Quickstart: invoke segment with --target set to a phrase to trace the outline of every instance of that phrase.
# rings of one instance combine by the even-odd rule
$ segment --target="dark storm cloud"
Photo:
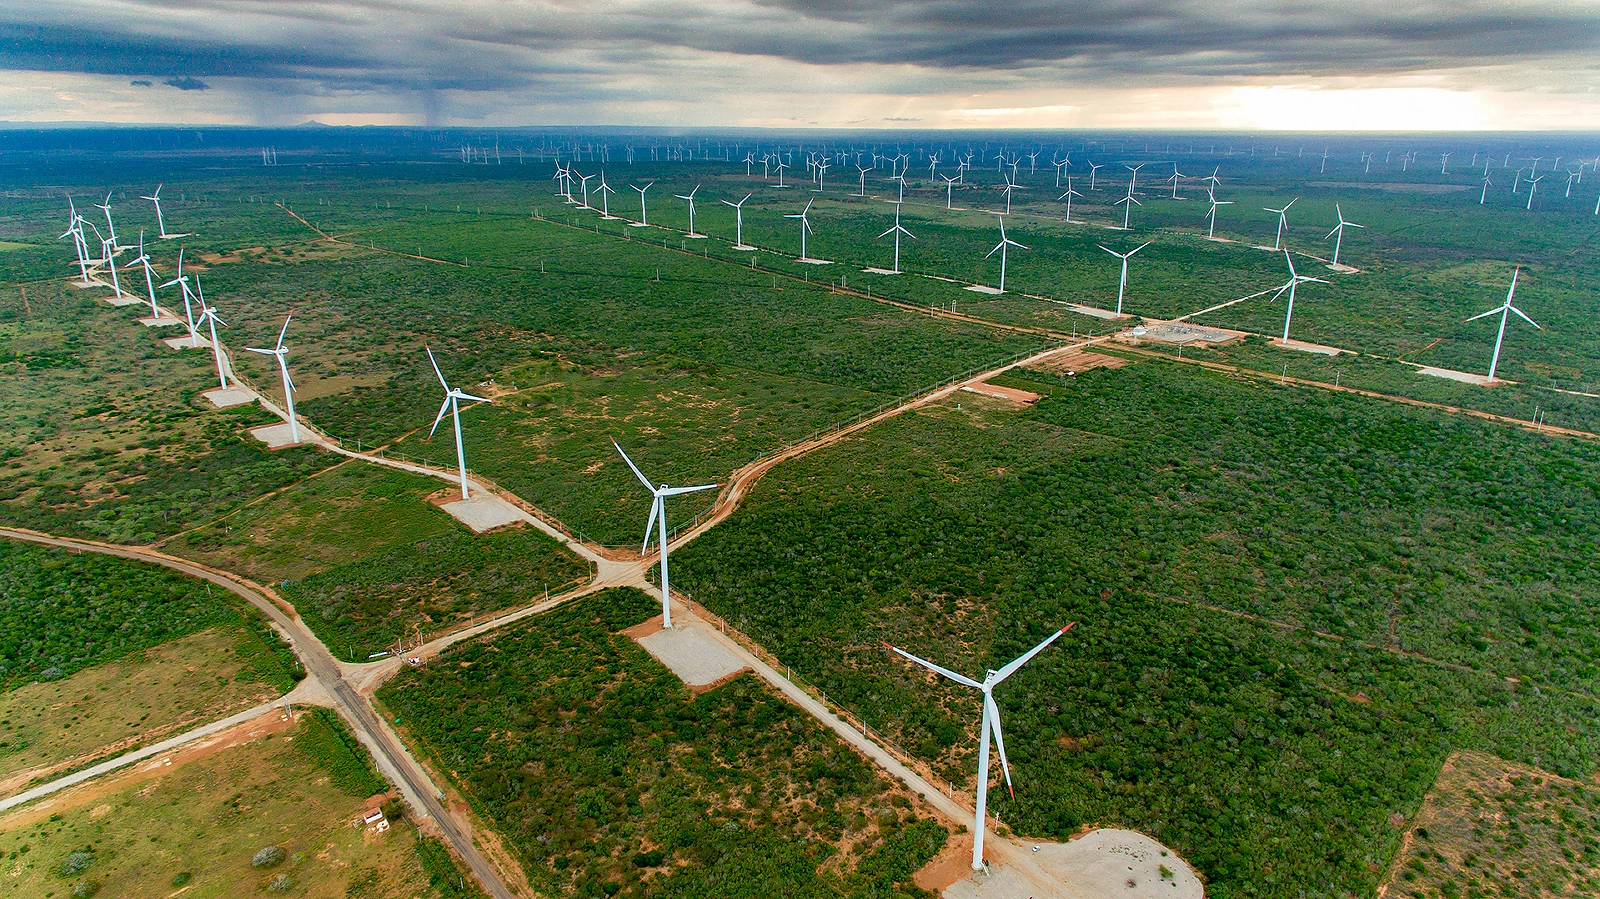
[[[199,90],[206,90],[210,89],[210,85],[201,80],[188,76],[182,76],[175,78],[170,78],[164,81],[164,84],[184,91]]]
[[[565,0],[480,5],[409,0],[188,0],[59,0],[46,5],[0,7],[0,67],[170,78],[234,77],[312,82],[325,89],[406,91],[605,90],[605,81],[632,73],[669,74],[672,67],[731,57],[763,57],[817,65],[902,64],[961,73],[1037,73],[1041,68],[1083,81],[1173,83],[1219,78],[1362,75],[1465,69],[1554,72],[1589,67],[1600,40],[1592,5],[1485,2],[1310,4],[1294,7],[1275,2],[1198,3],[1167,0],[1114,0],[1092,4],[1024,0],[1002,3],[818,0],[738,0],[637,3]]]

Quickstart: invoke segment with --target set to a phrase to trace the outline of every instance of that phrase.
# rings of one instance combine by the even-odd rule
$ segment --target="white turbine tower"
[[[745,245],[742,239],[742,206],[753,194],[748,194],[736,204],[722,199],[722,203],[736,210],[736,241],[732,249],[743,251],[757,249],[754,247]]]
[[[878,240],[893,233],[895,240],[894,266],[892,274],[900,274],[900,238],[902,234],[912,239],[917,239],[909,231],[902,227],[900,220],[900,202],[894,202],[896,218],[894,226],[879,235]]]
[[[1470,321],[1490,316],[1498,312],[1501,316],[1496,342],[1487,379],[1494,382],[1509,313],[1514,313],[1537,329],[1542,330],[1541,326],[1512,304],[1515,289],[1520,270],[1519,265],[1514,272],[1513,279],[1505,301],[1500,306],[1469,318],[1464,321]]]
[[[209,324],[213,353],[221,389],[227,390],[228,384],[223,356],[216,330],[218,325],[227,326],[217,316],[216,309],[205,303],[202,295],[201,313],[198,321],[203,324]]]
[[[165,230],[164,219],[159,200],[160,191],[164,185],[158,183],[158,187],[152,195],[140,197],[153,202],[158,219],[159,239],[170,239],[188,236],[187,234],[170,234]]]
[[[300,442],[298,427],[293,401],[294,386],[287,367],[286,359],[287,349],[284,345],[284,340],[288,326],[292,317],[292,312],[285,320],[275,347],[271,349],[246,347],[247,351],[275,357],[280,369],[285,396],[288,420],[291,430],[291,443],[296,444]]]
[[[1020,249],[1025,250],[1029,248],[1007,237],[1004,228],[1004,216],[996,213],[999,218],[1001,233],[1001,241],[983,258],[988,259],[996,252],[1000,252],[1002,257],[998,292],[1003,293],[1005,289],[1005,281],[1007,258],[1007,247],[1016,246]]]
[[[1148,241],[1126,254],[1120,253],[1098,244],[1099,248],[1114,256],[1118,257],[1121,261],[1121,267],[1119,281],[1118,297],[1116,311],[1119,316],[1122,312],[1124,293],[1128,278],[1128,260],[1134,255],[1151,244]]]
[[[672,626],[671,618],[668,561],[669,532],[667,526],[664,499],[669,497],[718,488],[721,484],[713,484],[688,487],[672,487],[666,484],[654,485],[646,478],[613,438],[613,445],[644,487],[651,492],[653,498],[641,553],[645,554],[651,539],[651,531],[659,523],[660,570],[663,628],[669,630]]]
[[[983,852],[990,759],[991,733],[1000,758],[1007,787],[1015,797],[1004,746],[999,710],[992,694],[994,689],[1044,649],[1074,626],[1075,621],[1056,631],[1029,651],[997,670],[988,670],[982,682],[978,681],[932,663],[894,646],[885,644],[891,651],[959,684],[980,690],[983,696],[976,793],[972,866],[975,871],[984,868]]]
[[[143,245],[144,232],[141,228],[139,246],[138,244],[139,255],[122,267],[127,268],[142,264],[152,311],[152,318],[159,318],[160,314],[154,290],[151,261]]]
[[[1096,164],[1091,161],[1087,163],[1091,169],[1091,184],[1090,189],[1092,191],[1097,189],[1096,182],[1097,172],[1098,168],[1103,167],[1105,164]]]
[[[189,284],[188,276],[183,274],[183,263],[184,249],[180,248],[176,275],[174,279],[159,286],[161,290],[174,285],[180,286],[184,301],[187,325],[191,335],[195,334],[196,327],[192,312],[192,294]]]
[[[1076,196],[1081,198],[1083,195],[1074,189],[1072,184],[1073,178],[1069,175],[1067,178],[1067,191],[1058,198],[1058,200],[1065,200],[1067,204],[1066,208],[1065,219],[1066,223],[1071,223],[1072,198]]]
[[[947,211],[952,210],[952,200],[953,186],[956,182],[956,179],[953,179],[948,176],[941,174],[939,177],[946,181],[947,189]]]
[[[694,231],[694,212],[695,210],[694,197],[701,185],[698,183],[689,195],[673,195],[676,197],[687,201],[688,205],[689,224],[689,228],[686,236],[693,238],[701,238],[705,236],[698,234]]]
[[[1541,175],[1536,177],[1530,176],[1528,180],[1530,188],[1526,209],[1527,211],[1531,211],[1531,207],[1535,196],[1538,182],[1545,176]],[[114,240],[114,233],[112,239]]]
[[[610,188],[605,179],[604,170],[601,171],[598,191],[602,198],[602,215],[603,219],[610,220],[614,217],[609,216],[609,206],[608,199],[610,194],[615,192],[614,189]]]
[[[1234,201],[1221,201],[1215,200],[1214,193],[1209,195],[1210,206],[1207,215],[1209,221],[1208,228],[1208,239],[1214,239],[1214,230],[1216,215],[1219,206],[1224,205],[1232,205]]]
[[[1138,201],[1133,195],[1133,187],[1132,182],[1130,182],[1128,195],[1116,201],[1115,205],[1124,205],[1125,209],[1125,214],[1123,230],[1130,230],[1131,211],[1132,205],[1138,205],[1142,206],[1142,202]]]
[[[643,227],[648,226],[645,192],[655,183],[653,179],[643,187],[635,185],[629,185],[640,194],[641,200],[641,220],[636,225]]]
[[[1336,215],[1339,223],[1328,234],[1325,238],[1336,237],[1336,245],[1332,260],[1332,266],[1336,268],[1339,264],[1339,256],[1342,243],[1342,232],[1345,227],[1365,228],[1365,226],[1342,219],[1342,211],[1336,202]]]
[[[445,397],[429,435],[430,440],[447,412],[451,413],[454,429],[460,482],[463,500],[469,499],[469,491],[467,471],[465,461],[462,431],[459,414],[459,401],[490,402],[486,399],[468,394],[457,388],[452,388],[442,375],[430,348],[425,347],[430,363],[446,393]]]
[[[858,196],[865,198],[865,174],[869,171],[875,170],[875,166],[871,167],[863,167],[856,163],[860,177],[860,183]]]
[[[1275,299],[1287,290],[1289,294],[1284,330],[1281,342],[1284,346],[1288,344],[1297,284],[1306,282],[1330,283],[1321,279],[1308,276],[1301,276],[1296,273],[1289,253],[1285,248],[1284,253],[1290,274],[1290,279],[1277,291],[1269,302]]]
[[[1273,250],[1281,249],[1281,242],[1287,224],[1286,215],[1288,208],[1292,207],[1293,203],[1297,201],[1298,197],[1292,200],[1285,207],[1278,209],[1263,207],[1264,211],[1269,211],[1278,213],[1279,218]]]
[[[809,223],[808,214],[815,198],[810,198],[804,210],[798,214],[784,214],[784,218],[798,219],[801,224],[801,248],[800,261],[805,262],[810,261],[807,256],[807,233],[814,233]]]

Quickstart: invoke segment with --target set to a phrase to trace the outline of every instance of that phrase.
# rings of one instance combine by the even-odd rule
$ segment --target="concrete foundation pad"
[[[170,348],[175,350],[210,349],[212,345],[207,338],[201,337],[192,338],[184,334],[183,336],[164,338],[163,342]]]
[[[1060,896],[1125,897],[1129,899],[1204,899],[1203,885],[1187,863],[1153,839],[1137,832],[1115,829],[1099,829],[1067,843],[1033,843],[1018,838],[1015,843],[1030,850],[1028,860],[1061,883]],[[1029,882],[1018,871],[1003,862],[992,862],[987,872],[976,872],[942,891],[944,899],[1027,899],[1045,894],[1042,885]]]
[[[183,238],[191,236],[191,233],[171,233],[159,236],[159,239],[168,240]]]
[[[1286,343],[1281,340],[1272,341],[1272,346],[1280,348],[1329,356],[1339,356],[1343,351],[1339,348],[1315,344],[1291,339]]]
[[[649,227],[647,223],[637,222],[631,222],[628,226],[636,228]]]
[[[694,233],[687,233],[683,236],[690,239],[707,239],[708,236],[704,234]]]
[[[809,259],[796,260],[804,264],[821,265],[828,265],[835,264],[830,260],[824,260],[811,258]]]
[[[1118,313],[1112,310],[1108,310],[1076,304],[1067,303],[1068,308],[1075,313],[1107,320],[1118,320],[1131,317],[1125,314]]]
[[[1493,384],[1506,383],[1503,378],[1490,381],[1487,376],[1464,372],[1433,367],[1423,367],[1417,370],[1419,374],[1447,379],[1478,386],[1489,386]]]
[[[219,408],[230,408],[247,404],[256,400],[255,393],[245,388],[236,386],[224,389],[219,388],[204,392],[201,394]]]
[[[733,250],[746,252],[750,251],[754,251],[758,249],[757,247],[748,245],[736,244],[731,247]]]
[[[138,305],[146,302],[145,300],[128,294],[119,297],[114,295],[104,299],[108,304],[115,307],[124,307]]]
[[[891,276],[901,274],[898,272],[875,267],[869,267],[862,269],[863,272],[881,275],[886,275]]]
[[[984,285],[967,285],[964,289],[970,291],[990,295],[999,295],[1004,292],[997,288]]]
[[[160,317],[146,317],[137,320],[147,327],[163,327],[180,326],[184,325],[184,321],[171,316],[164,315]]]
[[[629,631],[637,642],[692,689],[708,688],[746,669],[745,663],[718,641],[704,621],[682,614],[674,614],[674,628],[662,630],[660,617]]]
[[[516,506],[493,495],[479,492],[472,494],[469,499],[445,503],[440,507],[476,533],[483,533],[497,528],[526,522],[529,516]]]
[[[1360,269],[1350,266],[1342,264],[1329,264],[1325,267],[1335,272],[1347,274],[1361,273]]]
[[[250,431],[251,436],[267,445],[271,449],[276,449],[299,445],[295,442],[291,433],[291,427],[288,422],[255,428]],[[302,434],[302,438],[306,435]]]

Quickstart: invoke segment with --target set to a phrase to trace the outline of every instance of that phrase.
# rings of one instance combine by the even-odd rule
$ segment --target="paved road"
[[[265,589],[221,571],[148,550],[45,535],[25,530],[0,527],[0,537],[160,564],[190,576],[200,578],[235,593],[260,609],[292,644],[307,673],[332,699],[334,707],[369,752],[385,777],[397,785],[412,808],[430,819],[494,899],[516,899],[510,890],[442,806],[436,786],[390,731],[379,719],[368,702],[344,678],[337,661],[296,615],[292,616],[266,595]]]

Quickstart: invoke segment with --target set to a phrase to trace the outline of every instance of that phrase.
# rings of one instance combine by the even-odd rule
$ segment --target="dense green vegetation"
[[[1597,749],[1593,692],[1600,687],[1600,643],[1594,636],[1600,450],[1458,417],[1146,362],[1069,377],[1022,372],[1011,383],[1051,395],[1025,412],[968,399],[903,416],[857,439],[773,471],[734,518],[676,554],[675,582],[956,783],[969,785],[977,710],[967,692],[933,683],[887,655],[877,643],[885,639],[970,674],[1006,661],[1069,619],[1081,625],[1000,690],[1019,799],[995,799],[997,814],[1024,832],[1064,837],[1084,822],[1133,825],[1179,850],[1208,877],[1211,896],[1369,893],[1399,838],[1388,817],[1413,813],[1447,751],[1470,746],[1575,775],[1589,772]]]
[[[365,660],[370,653],[388,649],[416,623],[425,635],[445,630],[479,614],[527,602],[541,595],[546,587],[555,591],[589,575],[588,566],[547,535],[530,527],[515,527],[477,536],[459,528],[397,543],[380,551],[282,585],[283,592],[330,650],[352,661]]]
[[[31,681],[52,680],[218,624],[233,624],[247,629],[253,637],[240,643],[240,658],[256,679],[288,689],[297,666],[277,636],[259,615],[229,594],[156,565],[0,539],[0,689],[9,689]]]
[[[598,594],[450,651],[424,669],[407,669],[379,693],[382,701],[461,787],[479,814],[497,824],[538,889],[579,896],[891,896],[915,893],[909,875],[944,845],[943,826],[917,816],[909,799],[852,751],[747,674],[697,697],[619,630],[649,619],[656,606],[645,594],[629,589]],[[851,854],[841,861],[837,844],[848,839]]]
[[[317,768],[325,772],[332,784],[353,798],[364,798],[388,789],[385,780],[378,773],[365,751],[333,711],[325,708],[311,708],[298,714],[299,729],[294,741],[295,749]]]

